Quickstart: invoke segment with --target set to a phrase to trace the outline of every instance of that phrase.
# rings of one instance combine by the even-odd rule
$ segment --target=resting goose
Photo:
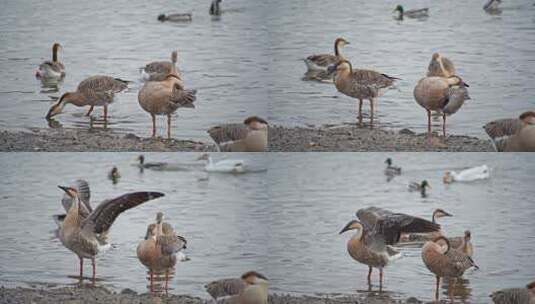
[[[332,72],[327,71],[329,66],[335,64],[339,61],[345,59],[340,52],[340,48],[345,46],[350,43],[343,38],[337,38],[334,43],[334,54],[324,54],[312,55],[304,59],[306,65],[308,70],[305,75],[304,80],[317,80],[319,81],[332,80]]]
[[[428,66],[427,77],[437,76],[438,77],[443,77],[448,78],[455,75],[456,71],[453,62],[447,58],[442,56],[438,53],[434,53],[430,62]]]
[[[429,9],[427,8],[408,10],[404,10],[403,6],[401,5],[397,5],[397,7],[392,11],[397,13],[396,19],[398,20],[402,20],[405,18],[403,17],[422,19],[420,18],[425,18],[429,16]]]
[[[176,66],[178,59],[178,51],[174,50],[171,54],[171,61],[158,61],[152,62],[146,65],[142,70],[142,78],[146,81],[161,81],[165,80],[168,75],[172,74],[180,77],[180,73]]]
[[[220,125],[210,128],[207,132],[217,145],[219,151],[232,152],[262,152],[266,150],[268,143],[268,122],[261,118],[256,116],[251,116],[244,120],[243,124],[226,124]]]
[[[531,304],[535,303],[535,280],[522,288],[511,288],[503,289],[493,292],[490,296],[495,304]]]
[[[385,91],[394,86],[394,81],[399,79],[372,70],[354,69],[349,61],[345,60],[341,60],[336,64],[329,67],[330,72],[336,70],[334,81],[336,89],[340,92],[348,96],[359,99],[358,114],[359,125],[362,123],[362,104],[364,99],[370,100],[370,121],[373,125],[374,111],[374,101],[380,96],[382,96]]]
[[[413,91],[416,102],[427,111],[428,121],[428,139],[431,140],[431,110],[442,114],[443,120],[443,136],[446,137],[446,116],[454,114],[461,108],[465,101],[471,99],[466,88],[469,87],[459,76],[452,76],[448,78],[432,76],[434,77],[426,77],[419,80]]]
[[[535,111],[529,111],[521,114],[518,119],[502,119],[490,122],[485,125],[484,128],[487,133],[493,141],[497,151],[502,152],[535,152]]]
[[[62,79],[65,75],[65,68],[63,64],[58,60],[58,51],[63,47],[58,43],[54,43],[52,49],[52,61],[45,61],[38,66],[40,67],[36,70],[35,75],[38,78],[45,79],[43,80],[50,79]]]
[[[192,20],[192,14],[190,13],[173,13],[175,14],[170,14],[164,15],[166,14],[160,14],[157,19],[162,22],[168,21],[171,22],[191,22]]]
[[[91,106],[85,116],[89,116],[95,106],[104,106],[104,121],[107,121],[107,113],[108,105],[114,101],[115,94],[121,92],[127,88],[128,81],[122,80],[118,78],[114,78],[109,76],[92,76],[82,81],[78,86],[76,91],[64,93],[56,103],[52,105],[45,118],[49,119],[61,113],[63,109],[67,104],[72,104],[78,107]]]
[[[228,297],[229,303],[250,303],[254,304],[267,303],[267,284],[264,284],[265,290],[262,288],[258,289],[258,285],[262,286],[263,281],[267,282],[267,278],[255,271],[250,271],[245,273],[239,278],[230,278],[217,280],[205,285],[206,290],[216,302],[220,298]],[[242,302],[248,299],[249,301]]]
[[[194,107],[193,103],[196,99],[196,90],[186,90],[180,77],[170,74],[162,81],[150,81],[146,82],[139,92],[138,97],[138,101],[143,110],[144,110],[150,114],[152,118],[152,137],[155,137],[156,133],[156,115],[166,115],[168,120],[167,134],[169,139],[171,138],[171,116],[179,107]]]

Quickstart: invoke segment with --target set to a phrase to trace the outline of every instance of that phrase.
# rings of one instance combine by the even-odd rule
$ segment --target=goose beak
[[[59,188],[66,192],[67,194],[69,192],[69,188],[64,186],[59,186],[58,184],[58,188]]]

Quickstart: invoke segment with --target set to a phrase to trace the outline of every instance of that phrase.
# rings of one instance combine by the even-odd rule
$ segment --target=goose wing
[[[78,86],[77,90],[81,93],[90,95],[98,92],[102,92],[110,94],[117,93],[127,88],[127,81],[122,80],[118,78],[114,78],[109,76],[92,76],[82,81]]]
[[[186,248],[187,242],[187,241],[184,237],[177,235],[173,232],[172,234],[165,234],[161,236],[158,237],[158,244],[160,244],[162,254],[167,255],[171,255],[176,253]]]
[[[365,70],[359,69],[357,70],[353,70],[352,78],[353,86],[362,86],[377,89],[381,89],[389,87],[393,85],[394,81],[399,78],[392,77],[372,70]]]
[[[234,123],[236,124],[224,124],[216,126],[211,128],[207,131],[209,135],[218,145],[223,143],[240,140],[245,139],[249,131],[249,129],[246,125],[242,124]]]
[[[329,66],[337,63],[339,59],[337,56],[330,54],[319,54],[317,55],[312,55],[307,57],[306,59],[311,62],[320,67],[324,67],[326,68]]]
[[[486,132],[493,140],[497,138],[511,136],[517,133],[522,127],[522,123],[520,119],[516,118],[512,119],[501,119],[489,122],[483,127]]]
[[[205,285],[206,291],[215,299],[222,297],[228,296],[237,295],[245,289],[247,285],[244,281],[238,278],[230,278],[228,279],[223,279],[211,282]]]

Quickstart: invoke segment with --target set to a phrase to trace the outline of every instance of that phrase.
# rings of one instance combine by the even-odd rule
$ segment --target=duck
[[[492,140],[497,152],[535,152],[535,111],[526,111],[517,118],[513,119],[502,119],[489,122],[483,128]]]
[[[391,158],[387,158],[385,161],[385,162],[387,165],[384,172],[386,176],[395,175],[400,175],[401,173],[401,167],[397,167],[392,165],[392,163],[393,163]]]
[[[443,183],[447,184],[455,182],[469,182],[486,179],[490,178],[490,168],[486,165],[479,166],[463,170],[458,173],[454,171],[446,171],[443,177]]]
[[[402,237],[403,242],[408,242],[412,243],[415,242],[423,244],[423,242],[427,241],[432,240],[439,236],[442,236],[443,234],[442,230],[426,233],[411,233],[403,234]],[[438,208],[433,211],[431,218],[431,222],[437,224],[437,219],[445,217],[452,217],[452,214],[440,208]]]
[[[177,235],[173,228],[169,223],[163,222],[164,216],[162,212],[158,212],[156,218],[156,223],[152,223],[148,225],[145,237],[138,245],[136,252],[139,260],[142,264],[148,268],[150,275],[150,291],[154,292],[153,282],[155,273],[165,272],[165,290],[168,291],[169,273],[175,266],[177,261],[185,261],[189,259],[182,251],[187,248],[187,241],[184,237]]]
[[[330,72],[336,71],[334,78],[334,83],[337,90],[341,93],[359,100],[358,115],[359,124],[362,124],[362,104],[364,99],[370,100],[370,122],[373,126],[374,110],[374,103],[386,90],[394,87],[394,82],[400,78],[393,77],[372,70],[356,69],[354,70],[350,62],[346,60],[340,60],[338,63],[329,67]]]
[[[108,174],[108,179],[112,180],[113,184],[117,184],[118,181],[121,176],[117,167],[115,165],[110,171]]]
[[[448,78],[432,76],[420,79],[414,89],[414,97],[417,103],[427,111],[428,121],[428,140],[431,141],[431,110],[442,114],[443,120],[443,136],[446,137],[446,116],[452,115],[458,111],[461,108],[465,101],[471,99],[466,88],[470,86],[459,77],[455,75]]]
[[[502,2],[502,0],[488,0],[483,7],[484,10],[488,12],[498,11],[499,10],[499,6]]]
[[[45,61],[39,65],[38,69],[34,72],[36,77],[44,80],[53,79],[63,79],[66,74],[64,65],[58,59],[58,51],[63,47],[58,43],[54,43],[52,47],[52,61]]]
[[[352,258],[360,263],[367,265],[369,269],[367,278],[370,285],[373,268],[378,268],[380,273],[380,286],[382,289],[383,279],[383,269],[393,261],[401,257],[400,251],[391,246],[399,242],[402,233],[417,232],[431,232],[440,230],[440,225],[424,219],[400,213],[395,213],[381,208],[373,207],[369,207],[358,210],[356,214],[358,220],[352,220],[339,232],[342,234],[351,230],[358,230],[347,243],[347,249],[349,254]]]
[[[121,79],[108,76],[96,75],[98,76],[92,76],[79,83],[76,91],[72,92],[67,92],[62,95],[56,103],[52,105],[47,113],[46,118],[48,120],[61,113],[67,104],[71,104],[78,107],[88,106],[90,107],[85,116],[89,116],[95,106],[102,106],[104,109],[104,121],[107,121],[108,105],[114,101],[115,94],[127,89],[129,81],[126,81]]]
[[[522,288],[508,288],[495,291],[490,296],[492,300],[495,304],[521,304],[531,304],[535,303],[535,280]]]
[[[240,294],[244,294],[246,289],[258,283],[258,279],[262,280],[267,281],[267,278],[261,274],[255,271],[248,271],[239,278],[229,278],[213,281],[205,285],[206,290],[215,301],[222,298],[226,298],[230,297],[229,301],[230,300],[238,300]],[[266,297],[259,297],[258,302],[252,302],[255,303],[261,303]],[[264,294],[268,295],[267,294],[267,288]],[[248,293],[256,294],[257,293],[247,292]]]
[[[176,76],[181,77],[179,70],[177,68],[178,55],[178,51],[174,50],[171,54],[171,61],[156,61],[146,64],[144,68],[141,69],[142,76],[143,80],[148,81],[162,81],[166,79],[169,74],[175,75]]]
[[[471,231],[469,230],[465,230],[464,235],[461,237],[452,237],[448,238],[451,248],[452,248],[461,252],[462,252],[470,257],[472,257],[474,252],[473,246],[471,242]]]
[[[334,54],[325,54],[311,55],[304,59],[304,61],[307,67],[307,71],[304,78],[306,80],[316,80],[321,81],[332,80],[332,72],[328,72],[328,67],[336,63],[340,60],[346,59],[342,55],[339,50],[345,46],[350,44],[348,41],[341,37],[338,37],[334,42]]]
[[[196,100],[196,90],[189,90],[185,89],[182,80],[177,76],[173,74],[168,74],[164,81],[149,81],[144,84],[138,94],[138,101],[141,108],[150,114],[152,119],[152,137],[156,137],[156,115],[166,115],[168,123],[167,130],[167,136],[169,140],[171,137],[171,116],[179,107],[190,108],[194,108],[193,102]]]
[[[212,0],[209,11],[209,14],[213,16],[220,16],[222,12],[221,8],[220,7],[220,3],[223,1],[221,0]]]
[[[428,182],[426,181],[428,180],[424,180],[420,183],[414,182],[409,183],[409,184],[408,188],[410,192],[416,191],[420,192],[422,197],[426,197],[427,195],[426,190],[427,188],[431,189],[432,188]]]
[[[401,5],[397,5],[393,12],[397,12],[397,14],[396,19],[402,21],[405,17],[410,18],[414,18],[418,19],[427,18],[429,15],[429,9],[427,8],[408,10],[404,10],[404,7]]]
[[[205,168],[205,172],[222,173],[233,173],[235,174],[248,172],[245,166],[245,162],[242,160],[230,159],[226,159],[214,162],[209,154],[205,153],[197,158],[197,160],[202,160],[207,161]]]
[[[245,119],[242,124],[224,124],[212,127],[207,132],[217,145],[218,151],[233,152],[263,152],[267,149],[268,143],[268,122],[265,120],[257,116],[252,116]]]
[[[175,13],[171,14],[162,14],[158,15],[157,19],[162,22],[168,21],[169,22],[191,22],[192,20],[192,13]]]
[[[84,259],[90,259],[92,264],[92,281],[94,286],[96,278],[96,271],[95,258],[102,249],[102,244],[105,240],[109,230],[117,217],[126,210],[133,208],[151,200],[164,196],[164,194],[159,192],[146,192],[148,191],[128,193],[112,199],[104,201],[93,210],[89,205],[82,202],[82,197],[76,188],[59,186],[72,200],[72,204],[68,210],[59,231],[59,239],[64,246],[78,256],[80,263],[80,282],[83,278],[83,263]]]
[[[466,270],[472,268],[479,269],[479,268],[471,257],[460,251],[454,250],[450,247],[450,241],[444,236],[440,236],[434,240],[426,242],[423,246],[421,256],[424,263],[428,270],[436,276],[436,291],[435,295],[437,302],[439,298],[440,280],[442,277],[446,277],[455,279],[462,276]],[[444,242],[445,246],[439,244],[438,242]]]
[[[427,77],[443,77],[448,78],[453,76],[456,74],[456,70],[452,61],[438,53],[434,53],[430,62],[428,66]]]

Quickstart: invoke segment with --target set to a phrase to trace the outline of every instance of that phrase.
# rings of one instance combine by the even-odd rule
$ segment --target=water
[[[63,211],[59,201],[63,193],[55,186],[82,177],[91,183],[93,203],[130,191],[148,190],[165,192],[167,196],[121,214],[111,229],[112,250],[97,257],[97,277],[100,284],[117,289],[130,288],[140,292],[146,291],[146,271],[136,258],[135,250],[156,212],[163,211],[179,232],[187,238],[190,261],[178,265],[175,277],[170,284],[171,292],[208,297],[202,286],[213,279],[239,275],[246,270],[255,269],[270,278],[270,292],[300,294],[351,294],[368,289],[366,279],[367,267],[352,260],[346,252],[346,244],[349,234],[337,234],[359,209],[370,205],[429,218],[434,208],[442,208],[455,216],[439,221],[449,236],[461,235],[465,229],[471,229],[475,251],[475,260],[482,270],[467,272],[455,295],[470,302],[488,302],[487,294],[498,288],[524,285],[533,278],[535,271],[532,261],[535,230],[533,224],[535,191],[532,186],[534,163],[530,154],[372,153],[316,153],[239,154],[225,157],[240,158],[269,167],[267,172],[233,176],[212,174],[207,178],[198,166],[189,171],[159,172],[145,170],[142,174],[132,164],[137,154],[90,153],[0,154],[3,176],[0,186],[0,221],[4,227],[0,234],[0,285],[14,286],[34,282],[64,284],[74,284],[77,280],[67,277],[78,273],[77,258],[54,239],[52,215]],[[384,290],[396,298],[412,296],[427,300],[434,296],[434,277],[424,266],[418,249],[405,249],[403,258],[386,268]],[[442,185],[441,179],[443,171],[482,164],[492,167],[491,179],[467,184]],[[147,160],[193,164],[198,153],[146,154]],[[389,155],[404,173],[387,183],[383,171],[383,162]],[[408,182],[427,179],[432,187],[427,198],[407,191]],[[123,178],[114,186],[105,176],[112,165],[117,165]],[[372,290],[378,290],[376,272]],[[86,262],[85,274],[90,274],[90,267]]]

